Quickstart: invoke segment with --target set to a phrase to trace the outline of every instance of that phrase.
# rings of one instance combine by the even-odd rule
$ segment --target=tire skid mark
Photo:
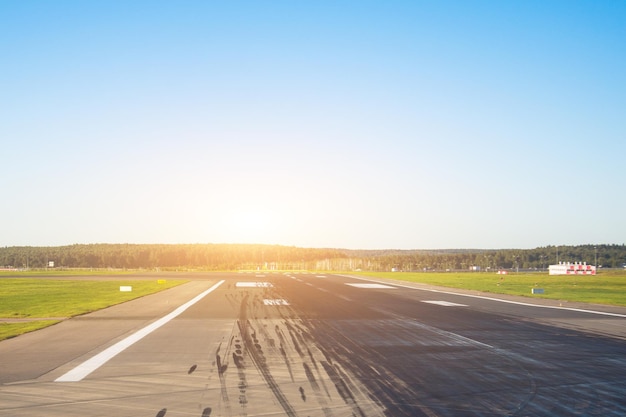
[[[281,345],[280,350],[282,356],[290,376],[291,381],[295,383],[293,372],[289,358],[283,346],[284,345]]]
[[[286,341],[283,333],[279,326],[275,324],[275,332],[279,340],[279,352],[286,366],[290,376],[292,382],[295,382],[294,376],[290,361],[285,349]]]
[[[353,415],[358,416],[365,417],[365,415],[356,401],[351,391],[344,380],[339,374],[336,370],[334,366],[327,362],[323,360],[322,365],[334,384],[336,389],[340,396],[352,409]]]
[[[222,390],[220,401],[224,403],[218,413],[226,417],[245,416],[257,401],[270,402],[278,413],[290,417],[307,417],[314,410],[325,417],[353,416],[358,417],[380,417],[384,415],[384,408],[350,370],[341,366],[341,362],[351,360],[342,347],[337,351],[323,349],[319,344],[315,327],[303,319],[292,306],[265,305],[264,299],[290,298],[282,294],[279,286],[249,289],[233,288],[227,295],[227,300],[238,312],[228,341],[222,340],[215,353],[215,362]]]
[[[301,350],[299,341],[297,339],[296,334],[295,336],[292,330],[291,332],[291,328],[289,325],[289,334],[291,338],[292,343],[296,351],[301,358],[305,357],[304,356],[304,354]]]
[[[385,407],[363,383],[354,384],[361,379],[347,375],[352,371],[354,376],[354,369],[346,371],[339,367],[340,371],[335,370],[335,366],[342,362],[350,363],[354,359],[350,353],[351,349],[349,341],[335,339],[338,343],[322,344],[326,346],[334,346],[334,349],[328,349],[319,344],[319,340],[325,340],[328,336],[318,333],[316,326],[316,320],[302,320],[292,306],[289,310],[282,310],[286,313],[290,312],[292,317],[282,314],[284,326],[288,329],[294,349],[301,358],[306,375],[313,390],[321,393],[320,382],[323,387],[326,396],[315,397],[322,408],[327,404],[337,401],[337,397],[352,410],[351,414],[358,417],[369,416],[380,416],[384,414]],[[336,394],[332,394],[325,382],[331,382],[336,388]],[[334,403],[333,408],[337,407],[339,403]],[[316,379],[313,370],[314,368],[317,375]],[[313,384],[317,383],[316,389]],[[322,363],[322,367],[317,365]]]
[[[215,354],[216,360],[216,364],[218,372],[220,384],[220,390],[221,398],[228,416],[232,415],[231,414],[231,409],[229,397],[224,374],[228,366],[227,365],[222,365],[220,353],[222,343],[220,343],[217,349]]]
[[[506,350],[489,345],[453,332],[448,331],[415,321],[411,321],[410,327],[414,328],[440,336],[444,340],[448,340],[452,347],[464,346],[466,352],[469,347],[485,350],[502,358],[520,371],[520,375],[525,375],[528,383],[527,394],[519,403],[514,411],[502,409],[502,412],[512,416],[517,415],[525,409],[537,395],[537,382],[532,372],[527,369],[525,363],[529,361],[529,358]],[[393,317],[397,321],[403,322],[401,317],[391,312],[386,312],[386,314]],[[487,409],[494,409],[494,404],[487,404],[483,407]],[[543,367],[543,364],[538,365]]]
[[[305,363],[303,363],[304,370],[308,380],[312,388],[317,400],[320,404],[323,412],[326,417],[333,417],[334,415],[331,410],[328,406],[328,403],[325,398],[318,383],[309,366]]]
[[[312,321],[308,323],[312,332],[324,335],[326,348],[318,347],[326,357],[326,362],[322,362],[326,372],[331,373],[336,372],[333,366],[333,358],[338,358],[337,362],[343,362],[358,381],[370,381],[369,396],[382,408],[386,404],[385,414],[392,416],[434,416],[433,412],[425,407],[418,407],[421,414],[415,414],[415,409],[406,410],[405,405],[397,403],[399,398],[415,398],[415,392],[413,388],[408,386],[380,365],[384,362],[383,358],[348,339],[345,335],[323,321]],[[357,357],[360,361],[354,361]]]
[[[322,382],[324,381],[312,351],[313,348],[322,353],[326,360],[321,362],[325,372],[328,377],[335,386],[338,394],[342,399],[352,410],[352,415],[365,417],[366,415],[359,405],[353,392],[359,392],[361,398],[368,397],[368,394],[362,394],[361,390],[354,385],[345,371],[340,368],[337,364],[332,365],[332,356],[316,347],[314,336],[313,337],[309,328],[305,327],[302,321],[297,322],[292,320],[286,320],[285,325],[288,329],[295,349],[303,361],[303,367],[308,380],[312,387],[314,392],[321,393],[321,390],[307,361],[310,360],[311,365],[315,368]],[[321,395],[317,398],[327,416],[332,414],[328,408],[326,400]],[[323,384],[328,397],[331,398],[328,388]],[[306,354],[301,350],[306,348]]]
[[[319,377],[325,392],[328,397],[331,398],[330,393],[323,378],[322,377],[320,369],[317,364],[317,360],[315,359],[311,350],[310,347],[306,347],[309,354],[310,360],[313,365],[318,376]]]
[[[473,352],[476,357],[482,352],[491,355],[496,355],[506,361],[497,361],[497,366],[492,367],[490,363],[482,363],[481,368],[484,375],[503,376],[503,368],[517,369],[512,383],[520,384],[521,391],[510,401],[503,401],[495,394],[501,390],[496,386],[491,396],[487,391],[473,393],[470,377],[460,382],[453,369],[451,372],[426,366],[422,375],[411,375],[406,381],[415,381],[415,386],[408,386],[401,376],[388,371],[384,366],[385,359],[382,354],[386,346],[384,340],[372,340],[380,349],[365,349],[359,344],[346,338],[342,331],[325,322],[312,323],[312,328],[319,327],[318,331],[325,336],[324,343],[329,352],[327,357],[348,355],[348,360],[340,361],[359,381],[367,381],[373,396],[387,405],[389,415],[398,416],[435,416],[450,410],[450,400],[457,404],[459,413],[468,413],[477,410],[492,410],[493,415],[522,415],[530,402],[535,398],[538,388],[534,375],[517,355],[468,338],[412,321],[399,319],[380,321],[383,326],[398,325],[403,327],[415,348],[408,349],[406,354],[417,348],[423,355],[432,355],[433,346],[440,346],[439,355],[449,355],[454,361],[467,357],[467,351]],[[458,398],[437,396],[437,390],[427,390],[423,392],[416,392],[419,386],[427,387],[435,382],[431,376],[440,381],[448,381],[459,386],[460,392],[456,394]],[[458,346],[464,346],[463,355],[457,356]],[[427,399],[428,405],[415,399],[419,397]],[[400,340],[388,341],[389,345],[398,344]],[[420,338],[413,337],[417,333],[423,334]],[[528,385],[524,387],[523,375]]]
[[[265,358],[255,345],[258,345],[250,332],[250,324],[247,318],[247,306],[248,296],[246,295],[241,303],[239,318],[237,322],[242,339],[253,362],[263,377],[281,406],[289,417],[296,417],[297,415],[295,411],[278,384],[273,377],[267,365]]]
[[[248,385],[245,370],[245,366],[243,352],[239,353],[236,350],[233,354],[233,358],[237,368],[238,376],[239,380],[238,384],[239,394],[239,403],[242,409],[243,415],[247,417],[247,406],[248,402],[247,395],[247,389]],[[240,346],[241,340],[235,339],[236,346]]]

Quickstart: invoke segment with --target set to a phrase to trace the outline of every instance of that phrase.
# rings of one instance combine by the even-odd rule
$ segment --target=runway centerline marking
[[[358,288],[367,289],[396,289],[398,288],[392,286],[376,283],[346,283],[346,286],[347,285]]]
[[[289,304],[286,300],[282,299],[264,299],[263,301],[264,305],[289,305]]]
[[[251,288],[249,287],[258,288],[262,288],[273,287],[273,285],[269,282],[237,282],[235,287],[246,287]]]
[[[226,281],[222,280],[165,316],[138,331],[117,343],[113,345],[74,368],[55,380],[55,382],[79,382],[114,357],[132,345],[178,316],[190,307],[212,292]]]
[[[432,300],[434,301],[426,300],[422,300],[422,302],[426,303],[439,305],[444,306],[453,307],[457,306],[462,307],[467,307],[467,305],[444,301],[440,301]]]

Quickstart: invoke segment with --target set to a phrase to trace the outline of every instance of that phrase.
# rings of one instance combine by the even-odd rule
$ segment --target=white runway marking
[[[274,286],[271,283],[267,282],[237,282],[235,287],[259,287],[261,288],[266,287],[270,287]]]
[[[264,305],[289,305],[289,304],[286,300],[282,299],[263,299]]]
[[[472,298],[481,299],[497,302],[540,308],[564,310],[607,316],[626,318],[626,314],[622,314],[575,308],[564,307],[560,306],[544,305],[494,298],[485,296],[466,294],[457,292],[440,290],[425,288],[421,288],[413,286],[400,284],[394,284],[398,287],[423,291],[427,291],[435,293],[448,294]],[[340,276],[356,279],[360,279],[365,281],[376,282],[370,279],[349,275],[337,275]]]
[[[386,285],[382,284],[372,283],[347,283],[346,285],[352,286],[357,288],[368,289],[396,289],[396,287]]]
[[[456,306],[467,307],[467,305],[444,301],[423,301],[421,302],[439,305],[444,306]]]
[[[76,382],[80,381],[130,346],[167,323],[179,315],[213,291],[226,281],[222,280],[217,283],[188,302],[182,305],[172,312],[117,343],[89,359],[71,370],[55,380],[55,382]]]

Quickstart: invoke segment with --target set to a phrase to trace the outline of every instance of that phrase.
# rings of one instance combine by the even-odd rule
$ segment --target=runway
[[[191,281],[179,287],[64,322],[49,328],[0,342],[0,416],[198,416],[325,416],[626,416],[626,309],[482,294],[393,281],[371,280],[349,275],[254,273],[200,273],[181,276]]]

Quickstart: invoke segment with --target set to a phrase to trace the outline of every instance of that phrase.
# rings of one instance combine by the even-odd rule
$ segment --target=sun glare
[[[276,229],[277,225],[275,215],[268,210],[256,208],[250,208],[252,209],[237,210],[233,212],[230,221],[230,231],[232,234],[232,241],[252,243],[271,243],[267,240],[271,240],[276,233]]]

